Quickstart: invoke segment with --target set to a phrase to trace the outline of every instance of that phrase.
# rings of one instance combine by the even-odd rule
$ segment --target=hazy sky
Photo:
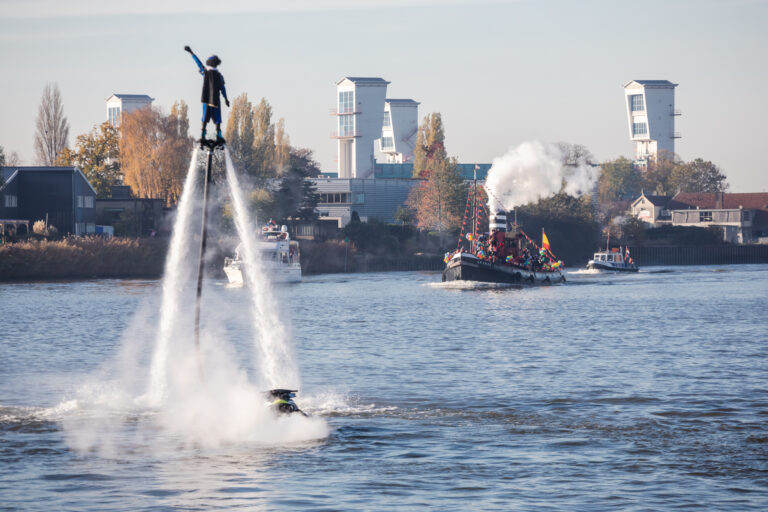
[[[106,119],[104,100],[113,93],[150,94],[166,112],[177,98],[188,102],[194,135],[199,127],[201,78],[183,46],[188,43],[202,58],[218,53],[230,98],[246,91],[254,102],[264,96],[272,104],[276,118],[283,117],[293,145],[312,148],[325,171],[335,171],[334,118],[327,113],[335,106],[335,82],[344,76],[379,76],[391,81],[387,96],[419,100],[421,117],[430,112],[442,112],[448,153],[465,162],[488,162],[525,140],[583,143],[601,160],[633,155],[624,107],[623,84],[633,79],[667,79],[677,83],[676,106],[683,111],[675,129],[683,134],[676,147],[682,159],[704,158],[720,165],[729,177],[732,192],[768,191],[768,178],[762,149],[768,134],[768,103],[763,89],[768,81],[768,0],[664,0],[630,1],[526,0],[511,1],[299,0],[257,1],[140,0],[124,1],[0,0],[0,54],[3,60],[0,82],[0,143],[8,152],[17,151],[25,163],[32,164],[35,115],[46,82],[59,83],[71,128],[70,141]]]

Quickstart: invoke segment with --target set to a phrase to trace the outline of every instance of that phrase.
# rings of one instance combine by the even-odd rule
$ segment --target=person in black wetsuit
[[[195,62],[198,66],[200,74],[204,76],[204,80],[201,99],[203,106],[201,141],[205,140],[207,123],[212,120],[216,126],[216,142],[222,144],[225,142],[221,131],[221,109],[220,94],[222,95],[228,108],[230,103],[227,97],[224,78],[216,68],[220,65],[221,61],[215,54],[210,57],[206,60],[207,69],[202,63],[188,45],[183,48],[191,54]]]

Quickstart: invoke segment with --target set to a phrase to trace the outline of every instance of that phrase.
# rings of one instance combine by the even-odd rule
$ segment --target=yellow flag
[[[546,235],[543,228],[542,229],[542,248],[543,248],[549,252],[551,252],[550,244]]]

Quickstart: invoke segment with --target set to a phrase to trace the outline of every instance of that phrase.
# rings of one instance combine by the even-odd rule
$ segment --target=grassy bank
[[[58,241],[40,240],[31,240],[10,244],[0,245],[0,281],[99,278],[130,278],[134,277],[155,278],[162,275],[167,246],[167,239],[147,238],[138,239],[130,238],[68,237]]]

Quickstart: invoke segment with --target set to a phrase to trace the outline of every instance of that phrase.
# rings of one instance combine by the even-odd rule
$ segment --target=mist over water
[[[485,186],[490,196],[489,201],[492,208],[507,210],[551,196],[561,191],[576,196],[589,192],[592,188],[597,177],[596,171],[585,162],[579,162],[575,165],[563,165],[564,152],[555,144],[544,144],[538,141],[529,141],[512,148],[502,156],[494,159],[486,179]]]
[[[328,431],[324,420],[297,415],[276,417],[268,407],[267,389],[279,387],[297,389],[299,384],[298,366],[290,346],[290,332],[278,306],[267,276],[262,269],[255,234],[255,225],[246,208],[231,159],[226,153],[226,175],[235,212],[235,224],[241,241],[250,307],[242,311],[251,329],[233,334],[229,324],[243,320],[231,318],[224,304],[215,298],[214,284],[206,280],[203,287],[200,352],[194,346],[193,319],[202,215],[202,184],[204,169],[194,150],[176,216],[164,273],[158,314],[141,309],[125,332],[119,352],[81,385],[74,398],[67,399],[56,407],[71,447],[83,451],[93,450],[110,457],[136,449],[171,450],[181,447],[217,447],[235,443],[268,444],[293,442],[326,437]]]

